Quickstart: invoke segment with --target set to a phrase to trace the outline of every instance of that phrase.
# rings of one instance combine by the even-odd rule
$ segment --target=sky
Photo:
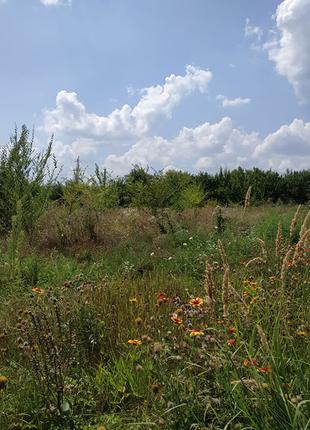
[[[6,145],[15,127],[24,124],[35,129],[35,146],[42,151],[53,134],[54,138],[53,150],[64,175],[69,175],[77,157],[91,170],[96,162],[102,168],[106,167],[112,175],[124,175],[136,164],[156,170],[180,169],[193,172],[206,171],[213,173],[221,168],[256,167],[280,171],[310,169],[310,0],[55,0],[0,0],[0,145]]]

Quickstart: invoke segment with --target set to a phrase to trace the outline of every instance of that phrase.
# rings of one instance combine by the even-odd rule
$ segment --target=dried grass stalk
[[[260,263],[264,263],[267,261],[261,257],[256,257],[248,261],[245,265],[245,267],[247,267],[253,264]]]
[[[282,224],[279,222],[278,224],[276,240],[275,247],[276,245],[276,256],[279,257],[280,253],[281,255],[282,245],[283,238],[282,233]]]
[[[261,325],[257,324],[257,329],[260,340],[263,350],[265,354],[269,354],[270,351],[269,346],[266,335]]]
[[[222,289],[222,294],[223,314],[223,319],[227,318],[228,316],[228,312],[229,292],[230,288],[229,283],[230,285],[229,276],[229,267],[227,266],[226,265],[223,278]]]
[[[300,238],[298,242],[295,247],[294,256],[293,255],[292,265],[296,265],[299,260],[302,249],[306,246],[307,241],[310,231],[310,229],[307,229]]]
[[[224,266],[228,266],[228,260],[227,255],[225,251],[224,247],[220,239],[219,239],[217,243],[218,244],[218,248],[220,252],[221,257],[223,265]]]
[[[266,248],[265,243],[262,239],[258,238],[259,244],[260,242],[261,254],[261,258],[265,261],[263,262],[267,262],[267,252]]]
[[[204,286],[206,293],[207,301],[208,305],[209,303],[212,307],[213,303],[213,298],[214,284],[212,272],[212,268],[207,259],[205,265],[205,271]]]
[[[303,223],[300,230],[299,237],[301,238],[303,236],[307,229],[307,225],[310,220],[310,210],[309,210],[305,218],[304,219]]]
[[[245,195],[244,204],[244,208],[245,210],[248,206],[249,208],[251,194],[252,186],[249,186],[249,187]]]
[[[282,263],[281,270],[280,278],[282,282],[282,286],[284,289],[285,285],[285,281],[288,270],[291,263],[292,262],[290,262],[293,251],[293,249],[294,248],[290,247],[289,248],[283,259]]]
[[[300,204],[297,208],[297,209],[291,222],[290,229],[290,238],[292,238],[295,232],[297,223],[298,216],[301,208],[301,206]]]

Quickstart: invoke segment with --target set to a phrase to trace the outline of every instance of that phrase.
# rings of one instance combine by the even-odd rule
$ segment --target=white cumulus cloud
[[[94,113],[89,113],[75,92],[70,92],[63,90],[59,92],[56,98],[56,105],[55,109],[45,111],[44,116],[44,129],[48,132],[67,134],[74,134],[78,133],[84,137],[89,137],[102,139],[102,136],[108,142],[115,139],[140,137],[148,133],[157,121],[163,118],[169,119],[171,117],[173,110],[181,101],[186,96],[196,91],[203,93],[207,91],[208,86],[212,78],[212,74],[209,70],[205,70],[192,66],[187,66],[185,75],[171,75],[165,79],[165,83],[162,85],[153,86],[146,88],[142,91],[142,95],[138,103],[133,107],[126,104],[119,109],[116,109],[106,116],[101,116]]]
[[[306,102],[310,102],[310,4],[310,0],[284,0],[278,7],[275,14],[275,18],[277,30],[275,38],[272,42],[266,43],[265,47],[268,51],[270,60],[274,62],[278,73],[286,77],[294,89],[296,95],[300,101]]]

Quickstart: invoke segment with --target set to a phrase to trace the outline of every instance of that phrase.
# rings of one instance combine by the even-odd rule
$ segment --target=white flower
[[[151,257],[155,255],[154,251],[153,253],[152,251],[150,254]]]
[[[185,242],[184,241],[183,246],[187,246],[187,243]]]

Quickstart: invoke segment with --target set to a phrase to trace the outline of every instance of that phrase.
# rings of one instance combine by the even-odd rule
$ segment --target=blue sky
[[[169,168],[216,171],[220,167],[255,166],[280,170],[310,168],[310,0],[233,0],[56,0],[0,0],[0,142],[5,145],[16,124],[36,125],[37,147],[43,147],[51,133],[55,134],[55,153],[67,173],[79,154],[83,163],[91,166],[96,162],[116,174],[126,173],[135,163],[160,169]]]

